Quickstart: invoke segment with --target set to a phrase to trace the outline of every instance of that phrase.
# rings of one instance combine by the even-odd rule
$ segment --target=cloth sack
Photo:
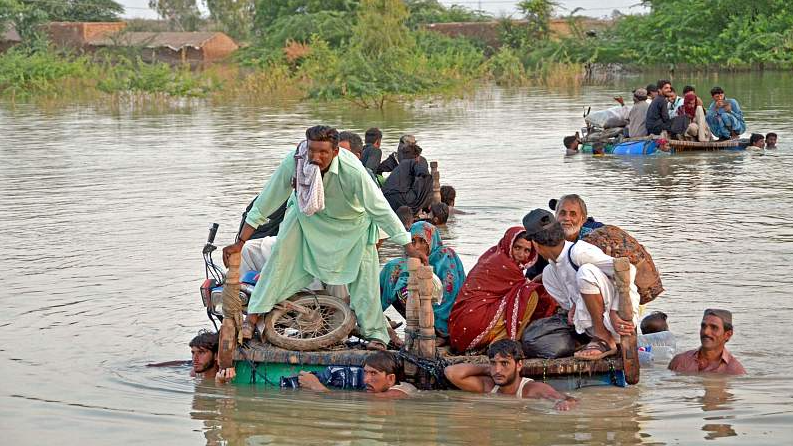
[[[611,225],[605,225],[584,236],[583,240],[597,247],[613,257],[626,257],[637,268],[635,281],[640,297],[640,304],[643,305],[653,300],[664,291],[659,273],[648,251],[634,238],[619,227]]]

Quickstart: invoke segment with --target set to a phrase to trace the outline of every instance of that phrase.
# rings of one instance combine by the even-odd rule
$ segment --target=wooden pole
[[[420,307],[419,318],[419,331],[420,335],[419,342],[419,353],[421,357],[429,359],[434,359],[436,346],[435,339],[434,316],[432,302],[433,280],[433,266],[420,266],[417,272],[419,284]]]
[[[438,170],[438,162],[433,160],[430,164],[432,179],[433,182],[432,187],[431,204],[439,203],[441,201],[440,186],[440,174]]]
[[[615,279],[615,283],[620,301],[618,312],[619,316],[624,320],[629,321],[633,321],[633,311],[632,300],[630,294],[630,263],[628,258],[624,257],[614,259]],[[620,343],[622,352],[623,366],[627,384],[638,384],[640,376],[640,365],[638,357],[637,344],[637,340],[635,332],[628,336],[621,336]]]
[[[242,307],[239,295],[240,290],[239,273],[241,258],[240,253],[234,253],[228,259],[229,267],[223,288],[222,305],[224,317],[219,334],[219,346],[218,359],[220,368],[224,369],[233,367],[233,354],[238,344],[241,344]]]
[[[407,262],[409,275],[407,288],[408,294],[406,305],[405,349],[410,353],[416,355],[418,354],[418,346],[417,337],[419,330],[419,322],[420,304],[418,270],[421,265],[421,261],[416,258],[409,257]],[[415,364],[405,361],[404,370],[406,376],[415,377],[417,370]]]
[[[436,346],[434,322],[434,315],[432,303],[433,279],[433,266],[420,266],[417,272],[419,289],[420,305],[419,317],[418,356],[422,358],[433,360],[436,358]],[[431,387],[431,377],[423,370],[419,377],[420,388],[426,389]]]

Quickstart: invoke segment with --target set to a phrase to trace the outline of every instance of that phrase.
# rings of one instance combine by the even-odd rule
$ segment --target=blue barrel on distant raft
[[[625,142],[615,145],[612,152],[613,155],[625,155],[629,156],[642,155],[653,155],[657,150],[657,143],[653,140],[642,140],[640,141],[633,141]]]

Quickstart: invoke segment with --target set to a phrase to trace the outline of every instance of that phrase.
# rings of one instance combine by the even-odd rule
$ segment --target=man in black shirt
[[[671,121],[668,110],[668,98],[671,93],[671,83],[667,80],[659,80],[657,85],[660,92],[651,102],[647,111],[646,122],[647,133],[650,135],[660,135],[664,131],[669,132],[671,128]]]
[[[369,128],[365,134],[365,145],[362,152],[361,161],[365,167],[369,168],[373,172],[377,170],[378,165],[381,163],[382,155],[382,151],[380,148],[382,137],[382,132],[377,128]]]

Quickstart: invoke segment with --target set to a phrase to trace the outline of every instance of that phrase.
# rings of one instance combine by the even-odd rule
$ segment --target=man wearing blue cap
[[[632,300],[634,320],[622,320],[617,313],[620,301],[614,282],[614,258],[605,254],[597,247],[582,240],[571,242],[565,239],[564,228],[548,210],[535,209],[524,217],[523,222],[526,232],[526,238],[531,240],[539,255],[549,261],[542,274],[542,282],[548,292],[568,314],[568,323],[575,326],[576,331],[581,334],[586,333],[592,339],[583,350],[576,352],[575,358],[585,360],[596,360],[615,354],[620,336],[633,334],[638,323],[638,308],[640,297],[634,283],[636,268],[630,265],[630,296]]]

